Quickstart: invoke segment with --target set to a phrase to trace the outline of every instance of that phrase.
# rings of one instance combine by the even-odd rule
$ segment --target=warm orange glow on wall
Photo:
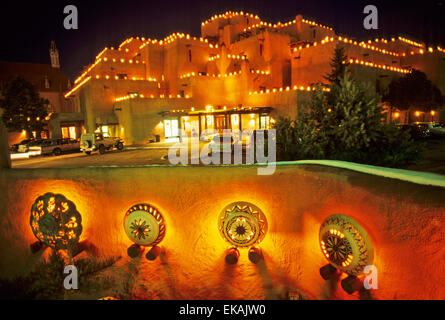
[[[173,33],[162,40],[152,39],[145,40],[145,42],[138,48],[141,49],[148,45],[159,45],[157,46],[167,45],[177,40],[184,39],[191,41],[199,41],[199,42],[207,44],[210,48],[218,48],[218,45],[213,45],[208,42],[208,39],[203,39],[202,37],[198,39],[197,37],[193,37],[188,34],[187,35],[183,33]]]
[[[146,96],[143,94],[131,94],[124,96],[115,98],[115,102],[119,102],[127,100],[139,98],[140,99],[152,99],[156,98],[165,99],[190,99],[192,98],[188,95],[184,96],[186,97],[182,97],[179,95],[175,96],[170,95],[167,97],[166,97],[163,95],[162,94],[157,97],[155,97],[152,93],[150,96]]]
[[[290,91],[291,89],[290,87],[286,87],[286,88],[281,87],[277,89],[275,88],[272,89],[272,92],[270,89],[260,90],[259,92],[257,91],[252,92],[251,90],[249,93],[249,95],[264,94],[272,94],[277,92]],[[292,88],[292,90],[297,91],[312,91],[316,89],[316,87],[314,86],[310,86],[304,87],[306,86],[300,86],[294,85]],[[329,92],[330,90],[330,88],[326,87],[322,87],[322,91]]]
[[[330,264],[336,268],[350,275],[361,275],[365,266],[371,264],[374,256],[371,242],[365,230],[354,220],[346,215],[338,214],[334,214],[325,219],[320,227],[319,238],[321,251]]]
[[[385,65],[379,64],[372,62],[356,59],[351,58],[348,62],[351,64],[358,64],[364,66],[372,67],[381,69],[391,71],[402,73],[409,73],[412,71],[408,69],[401,68]]]
[[[232,245],[239,247],[248,247],[260,243],[263,239],[267,231],[267,221],[262,211],[256,206],[247,202],[236,202],[226,206],[221,212],[218,219],[219,223],[218,225],[221,236]]]
[[[286,27],[291,26],[297,23],[296,19],[293,20],[285,23],[278,22],[274,24],[262,21],[259,22],[244,29],[244,32],[257,28],[262,28],[266,27],[276,29],[282,28]],[[334,30],[330,27],[328,27],[306,19],[302,19],[301,21],[312,26],[323,28],[332,31]],[[259,19],[257,15],[255,18]]]
[[[362,185],[352,183],[363,176],[348,170],[329,168],[321,173],[298,166],[277,166],[277,174],[270,176],[258,176],[256,168],[247,166],[227,168],[219,167],[174,167],[171,174],[166,174],[165,168],[150,167],[140,168],[81,168],[73,170],[34,170],[32,177],[17,170],[5,171],[1,186],[23,191],[16,193],[6,193],[4,222],[13,230],[3,230],[1,240],[5,244],[1,267],[2,274],[9,277],[14,271],[32,267],[34,262],[29,259],[29,245],[35,238],[29,226],[29,209],[35,199],[45,190],[63,194],[74,202],[82,216],[85,230],[80,240],[88,239],[103,252],[103,258],[111,255],[126,256],[125,249],[132,243],[122,229],[122,214],[108,214],[125,212],[130,205],[151,199],[166,217],[169,231],[162,243],[169,250],[161,264],[148,266],[141,263],[144,272],[139,273],[138,285],[151,285],[161,293],[155,297],[235,299],[250,297],[262,299],[268,294],[262,287],[264,279],[260,269],[249,263],[246,252],[240,255],[238,266],[231,273],[224,263],[224,252],[228,246],[217,231],[218,213],[226,204],[241,199],[254,203],[268,214],[270,229],[261,244],[267,267],[266,273],[274,280],[273,289],[295,285],[300,289],[308,291],[319,299],[357,299],[359,296],[347,296],[334,284],[335,294],[324,293],[325,283],[316,270],[326,263],[318,238],[319,226],[331,212],[347,212],[365,227],[372,238],[377,254],[373,264],[385,274],[379,279],[381,286],[372,295],[379,299],[391,299],[396,295],[400,298],[432,299],[443,296],[444,290],[440,283],[441,275],[440,237],[435,222],[440,221],[443,206],[432,207],[426,198],[412,197],[407,201],[406,195],[412,187],[411,183],[397,182],[397,188],[389,188],[388,193],[375,193],[375,186],[392,184],[394,179],[383,179],[373,176],[378,182],[362,180]],[[389,226],[394,222],[393,216],[388,217],[387,212],[397,213],[397,221],[406,226],[412,226],[408,231],[416,237],[407,237],[405,233],[394,232]],[[387,275],[414,274],[419,281],[408,281],[402,277],[387,277]],[[419,240],[424,246],[422,260],[411,249],[419,245]],[[414,226],[422,222],[426,227],[424,232],[418,232],[411,222],[417,217]],[[176,279],[171,288],[165,285],[168,279]],[[183,227],[191,222],[190,217],[194,217],[192,229]],[[93,179],[79,178],[88,176],[94,172]],[[403,215],[406,209],[412,212],[409,216]],[[202,180],[213,181],[203,186]],[[430,213],[426,216],[420,214],[426,210]],[[192,285],[201,290],[190,290]],[[303,260],[307,268],[300,267]],[[345,174],[353,178],[344,179]]]
[[[335,37],[331,37],[327,36],[322,40],[321,40],[320,44],[327,44],[334,41],[335,40],[348,44],[361,47],[367,49],[379,52],[380,53],[393,56],[399,56],[399,53],[398,53],[377,47],[366,43],[362,41],[363,42],[358,42],[341,36]],[[292,52],[296,52],[313,46],[317,46],[318,44],[319,43],[315,42],[311,44],[307,44],[303,46],[301,44],[299,47],[295,47]]]
[[[139,245],[144,246],[154,246],[160,243],[165,236],[166,229],[165,225],[165,221],[160,211],[156,208],[149,204],[141,203],[140,204],[134,205],[129,209],[127,211],[124,218],[124,228],[126,233],[130,240]]]
[[[417,116],[418,118],[421,114],[421,112],[417,111],[415,113],[416,118]]]
[[[407,43],[414,46],[421,47],[425,47],[425,45],[408,39],[399,36],[398,39],[403,42]]]

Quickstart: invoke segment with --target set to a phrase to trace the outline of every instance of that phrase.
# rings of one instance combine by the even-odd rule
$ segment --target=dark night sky
[[[196,1],[191,0],[175,1],[162,0],[154,1],[141,0],[125,1],[87,1],[64,0],[52,1],[43,0],[34,2],[12,1],[3,1],[0,5],[0,25],[1,41],[0,60],[50,63],[49,50],[50,41],[54,39],[59,50],[62,69],[72,78],[76,77],[84,67],[93,61],[95,56],[106,46],[118,46],[122,41],[131,36],[139,36],[149,38],[163,38],[174,31],[200,35],[200,23],[215,14],[231,11],[242,11],[257,14],[265,21],[274,23],[292,21],[298,13],[311,20],[333,27],[336,33],[354,37],[360,40],[403,35],[413,40],[424,41],[428,44],[441,44],[445,47],[445,0],[408,2],[396,0],[392,1],[330,0],[272,0],[268,1],[252,0],[235,1],[231,0],[218,0]],[[379,10],[379,31],[370,31],[363,29],[363,8],[368,4],[376,5]],[[79,12],[79,30],[64,30],[63,25],[63,7],[70,4],[76,5]]]

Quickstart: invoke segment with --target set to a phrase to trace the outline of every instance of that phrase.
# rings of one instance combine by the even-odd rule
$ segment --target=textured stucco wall
[[[160,113],[164,111],[181,110],[190,110],[193,105],[192,99],[178,98],[164,99],[138,98],[115,102],[115,113],[118,119],[120,127],[120,137],[123,138],[126,144],[139,143],[147,142],[148,139],[153,139],[156,135],[160,135],[163,140],[165,136],[163,124],[164,119],[177,119],[180,124],[179,115],[162,116]]]
[[[338,281],[325,282],[319,275],[319,268],[327,263],[319,250],[318,235],[320,225],[326,217],[334,213],[343,213],[358,221],[367,231],[372,240],[375,253],[374,263],[379,272],[378,289],[371,292],[372,297],[380,299],[444,299],[445,291],[442,282],[445,269],[445,241],[444,232],[445,192],[443,188],[427,186],[340,169],[313,165],[283,165],[277,167],[275,174],[268,176],[259,176],[255,166],[225,167],[154,167],[6,170],[0,170],[0,210],[2,217],[0,221],[0,244],[1,248],[0,271],[4,278],[28,271],[42,257],[30,253],[29,246],[35,239],[29,226],[30,207],[38,196],[47,192],[61,193],[74,202],[82,215],[84,230],[80,240],[88,239],[100,249],[103,256],[122,255],[119,271],[127,276],[136,265],[138,272],[134,277],[137,296],[142,298],[191,299],[258,299],[278,297],[285,290],[301,290],[308,298],[337,299],[358,299],[358,294],[349,296],[342,290]],[[262,209],[268,219],[269,231],[260,246],[265,253],[265,263],[258,266],[249,262],[246,250],[241,250],[240,260],[236,266],[227,266],[224,262],[224,251],[229,245],[221,239],[217,229],[217,217],[221,209],[233,201],[248,201]],[[161,245],[166,249],[166,255],[152,263],[144,259],[134,262],[127,257],[126,250],[132,243],[125,235],[122,225],[123,215],[130,206],[141,202],[151,203],[161,210],[166,220],[167,234]]]

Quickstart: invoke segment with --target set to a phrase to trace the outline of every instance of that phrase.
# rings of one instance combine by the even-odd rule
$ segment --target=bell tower
[[[53,68],[60,68],[59,58],[59,54],[55,44],[55,42],[53,39],[51,42],[50,52],[51,64]]]

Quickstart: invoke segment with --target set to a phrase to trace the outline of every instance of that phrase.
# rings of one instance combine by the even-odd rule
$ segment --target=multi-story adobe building
[[[88,132],[99,131],[109,135],[122,137],[128,143],[141,143],[157,137],[161,139],[177,138],[179,129],[183,129],[189,134],[200,134],[206,129],[268,129],[279,115],[295,118],[298,108],[308,97],[315,83],[326,82],[323,77],[330,71],[330,63],[337,45],[343,46],[353,75],[356,79],[369,82],[377,91],[381,91],[395,78],[410,72],[411,68],[421,69],[445,94],[445,50],[440,47],[427,47],[423,44],[400,37],[360,41],[337,35],[332,28],[304,19],[300,14],[292,21],[274,24],[262,21],[257,15],[241,12],[226,12],[201,23],[201,37],[177,33],[160,40],[136,37],[127,39],[116,48],[105,48],[96,56],[95,60],[75,81],[74,87],[64,95],[73,102],[78,112],[58,115],[57,121],[52,121],[51,125],[56,137],[64,121],[70,122],[72,117],[84,119],[83,130]],[[414,112],[411,118],[426,121],[438,120],[438,110],[427,114],[413,110],[405,112],[392,112],[391,117],[402,122],[407,121],[408,113]]]

